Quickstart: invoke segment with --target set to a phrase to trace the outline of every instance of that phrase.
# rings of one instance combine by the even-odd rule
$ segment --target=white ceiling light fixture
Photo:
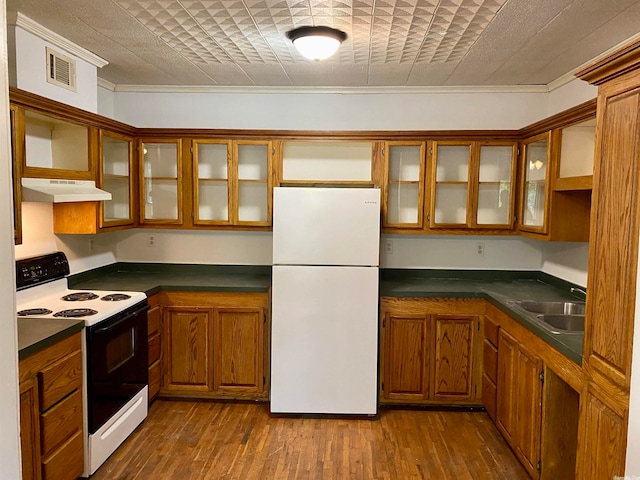
[[[287,38],[291,40],[293,44],[301,55],[308,59],[316,61],[326,59],[330,57],[337,51],[341,44],[347,37],[346,33],[340,30],[324,26],[304,26],[292,30],[286,33]]]

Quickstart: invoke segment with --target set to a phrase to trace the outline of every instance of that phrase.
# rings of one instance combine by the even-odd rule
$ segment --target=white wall
[[[110,118],[115,118],[115,96],[114,92],[103,87],[98,86],[97,91],[97,113],[103,116]]]
[[[639,261],[636,288],[636,299],[634,323],[634,331],[632,359],[630,386],[629,411],[625,474],[630,478],[640,478],[640,455],[637,454],[640,450],[640,419],[640,346],[640,305],[640,263]],[[640,250],[637,257],[640,259]]]
[[[547,93],[463,93],[387,94],[293,93],[144,93],[116,92],[114,107],[115,119],[139,127],[219,128],[224,129],[358,130],[517,129],[547,117]]]
[[[0,0],[0,113],[0,186],[0,246],[0,272],[2,272],[2,287],[0,291],[0,381],[2,394],[0,396],[0,479],[20,479],[19,409],[17,326],[15,318],[15,295],[12,287],[15,283],[15,265],[13,251],[13,215],[11,174],[12,166],[11,161],[9,125],[8,74],[5,10],[5,0]]]
[[[597,97],[597,87],[593,86],[582,80],[576,78],[564,85],[551,91],[548,95],[548,105],[547,116],[553,115]]]
[[[117,240],[113,233],[107,233],[94,236],[84,235],[53,235],[53,203],[43,203],[23,202],[22,207],[23,239],[22,245],[15,246],[15,257],[18,259],[40,255],[57,251],[63,251],[67,256],[72,274],[110,264],[116,261],[115,252]],[[91,239],[93,239],[93,251],[91,247]]]
[[[12,57],[11,64],[16,70],[11,76],[12,85],[27,91],[73,106],[92,112],[97,112],[98,105],[97,92],[97,67],[30,33],[19,27],[9,26],[9,36],[12,49],[9,53]],[[56,51],[76,60],[76,77],[77,93],[64,88],[47,82],[46,57],[46,46],[53,48]]]
[[[540,242],[542,258],[541,267],[542,271],[554,276],[579,285],[586,287],[587,283],[587,278],[589,247],[589,243],[569,242],[550,242],[548,243]]]

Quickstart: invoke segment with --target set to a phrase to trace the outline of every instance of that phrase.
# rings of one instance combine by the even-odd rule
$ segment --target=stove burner
[[[63,296],[61,300],[68,301],[81,301],[92,300],[98,298],[97,294],[90,292],[76,292]]]
[[[51,310],[44,308],[31,308],[33,309],[29,309],[18,311],[17,314],[19,316],[24,316],[45,315],[50,314],[53,312]]]
[[[77,309],[70,309],[61,311],[54,314],[53,316],[56,317],[72,318],[88,316],[93,315],[99,313],[95,310],[84,308],[79,308]]]
[[[129,299],[132,297],[129,295],[120,293],[116,293],[114,294],[109,294],[102,297],[101,296],[101,300],[106,301],[120,301]]]

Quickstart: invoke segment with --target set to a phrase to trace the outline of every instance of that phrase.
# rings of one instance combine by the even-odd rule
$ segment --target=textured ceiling
[[[118,86],[147,85],[214,86],[307,86],[356,87],[369,86],[544,85],[553,81],[640,31],[640,1],[622,0],[212,0],[208,1],[126,0],[7,0],[7,11],[18,11],[47,28],[107,60],[109,64],[98,71],[98,76]],[[343,30],[349,36],[336,55],[325,62],[311,62],[302,58],[284,36],[287,31],[303,25],[327,25]]]

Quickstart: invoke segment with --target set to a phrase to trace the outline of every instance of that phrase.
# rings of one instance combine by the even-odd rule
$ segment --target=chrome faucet
[[[570,290],[571,293],[579,293],[585,296],[586,298],[586,289],[571,287]]]

